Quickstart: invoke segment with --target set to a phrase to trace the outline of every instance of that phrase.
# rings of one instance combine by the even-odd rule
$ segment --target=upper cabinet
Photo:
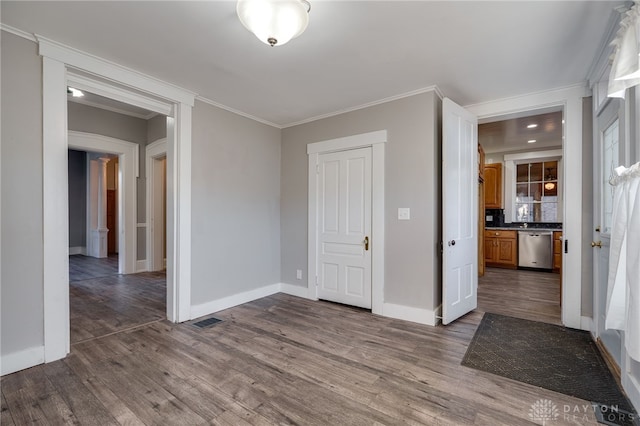
[[[502,163],[496,163],[492,164],[484,164],[484,182],[485,204],[485,209],[499,209],[503,208],[503,196],[502,173]]]

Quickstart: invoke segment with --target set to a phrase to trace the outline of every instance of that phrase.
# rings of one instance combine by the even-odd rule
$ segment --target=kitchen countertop
[[[485,227],[485,230],[503,230],[524,231],[557,231],[562,232],[562,228],[532,228],[534,227],[528,228],[521,227],[517,226],[519,227]]]

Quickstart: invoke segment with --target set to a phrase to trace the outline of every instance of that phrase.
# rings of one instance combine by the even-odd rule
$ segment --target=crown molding
[[[363,109],[382,104],[432,91],[442,100],[444,96],[440,89],[435,85],[427,87],[381,99],[364,104],[339,110],[329,113],[312,117],[295,122],[287,124],[281,126],[282,129],[308,123],[319,120],[339,115],[346,113]]]
[[[0,30],[13,34],[20,37],[37,43],[37,39],[36,39],[35,35],[32,34],[17,28],[13,27],[3,23],[0,23]]]
[[[202,96],[197,95],[195,99],[202,102],[207,104],[227,111],[244,117],[275,128],[282,129],[282,126],[269,121],[235,109]]]

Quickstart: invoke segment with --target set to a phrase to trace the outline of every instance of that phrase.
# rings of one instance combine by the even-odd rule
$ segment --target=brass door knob
[[[602,248],[602,243],[601,241],[597,241],[597,242],[592,241],[591,243],[591,247],[595,247]]]

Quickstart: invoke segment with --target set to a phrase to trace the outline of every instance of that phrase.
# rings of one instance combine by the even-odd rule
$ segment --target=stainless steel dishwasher
[[[518,232],[518,266],[521,267],[545,269],[552,270],[553,248],[553,240],[551,231],[544,231],[529,230]]]

